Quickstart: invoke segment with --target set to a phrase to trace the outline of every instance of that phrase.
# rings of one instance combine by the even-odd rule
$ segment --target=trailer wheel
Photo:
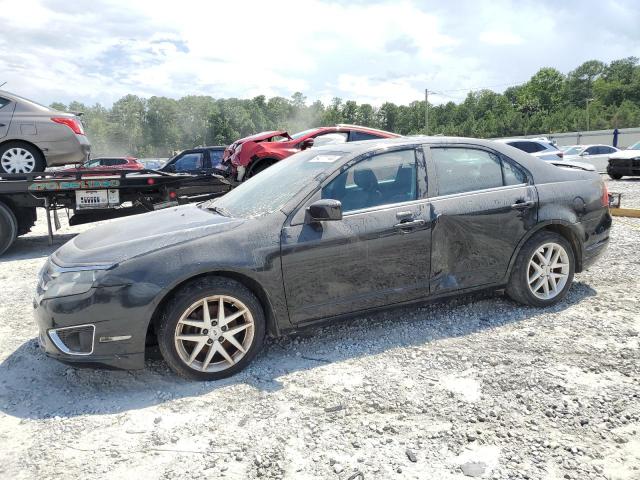
[[[0,255],[4,253],[13,243],[17,237],[18,229],[18,223],[15,215],[11,209],[0,201]]]

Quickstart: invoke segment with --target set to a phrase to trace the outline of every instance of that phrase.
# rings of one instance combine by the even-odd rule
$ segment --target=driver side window
[[[399,203],[417,199],[417,184],[415,151],[411,149],[391,152],[376,155],[361,161],[344,171],[322,188],[321,195],[323,199],[332,199],[339,200],[342,204],[343,212],[358,210],[383,205]]]

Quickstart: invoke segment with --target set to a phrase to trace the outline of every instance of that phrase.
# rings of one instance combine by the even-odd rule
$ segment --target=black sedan
[[[34,303],[41,344],[47,354],[65,362],[98,364],[122,368],[142,368],[146,346],[155,340],[171,369],[186,377],[207,380],[223,378],[241,370],[258,354],[266,334],[274,336],[320,321],[482,289],[503,289],[517,302],[544,308],[564,298],[575,274],[590,266],[608,245],[611,224],[606,188],[597,173],[561,169],[504,144],[475,139],[417,137],[328,146],[304,151],[282,161],[218,199],[124,219],[94,229],[70,240],[50,257],[41,271]]]

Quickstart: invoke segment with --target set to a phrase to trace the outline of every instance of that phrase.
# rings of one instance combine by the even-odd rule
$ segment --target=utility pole
[[[595,99],[591,98],[587,98],[589,99],[586,99],[586,107],[587,125],[587,131],[591,130],[590,129],[589,102],[593,101]]]
[[[428,89],[425,89],[425,127],[426,135],[429,135],[429,114],[428,93]]]

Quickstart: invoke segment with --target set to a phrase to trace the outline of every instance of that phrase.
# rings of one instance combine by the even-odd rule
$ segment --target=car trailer
[[[37,216],[36,208],[41,207],[46,210],[49,244],[53,243],[54,228],[60,228],[57,211],[61,209],[72,210],[73,214],[69,219],[69,225],[76,225],[152,211],[182,204],[205,200],[223,195],[234,186],[222,176],[214,174],[204,174],[198,175],[170,173],[146,169],[137,171],[125,170],[104,171],[94,170],[84,170],[80,172],[55,171],[51,172],[36,172],[28,174],[0,174],[0,255],[10,247],[18,236],[28,233],[36,222]]]

